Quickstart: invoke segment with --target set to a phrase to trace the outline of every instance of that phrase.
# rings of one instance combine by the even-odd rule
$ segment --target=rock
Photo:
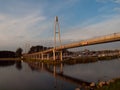
[[[75,88],[75,90],[80,90],[80,88]]]
[[[114,80],[110,80],[110,83],[114,83]]]
[[[102,81],[101,82],[100,81],[98,85],[101,87],[106,84],[104,83],[106,82]]]
[[[94,87],[95,85],[95,83],[93,81],[90,85],[90,87]]]
[[[106,84],[109,85],[110,83],[110,81],[107,81]]]

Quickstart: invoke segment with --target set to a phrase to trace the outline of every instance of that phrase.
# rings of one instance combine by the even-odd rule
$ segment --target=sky
[[[54,34],[54,24],[55,16],[58,16],[59,20],[60,27],[61,33],[61,37],[63,44],[67,42],[68,43],[75,41],[78,41],[99,36],[120,32],[120,0],[0,0],[0,50],[11,50],[15,51],[16,49],[20,47],[24,49],[26,46],[41,45],[47,45],[52,46],[53,42]],[[116,48],[119,48],[120,43],[114,44]]]

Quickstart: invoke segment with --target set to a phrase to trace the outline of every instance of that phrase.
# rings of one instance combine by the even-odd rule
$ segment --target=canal
[[[86,90],[84,89],[87,85],[88,87],[92,81],[93,82],[97,83],[100,81],[105,81],[110,80],[116,78],[120,78],[120,59],[113,59],[115,60],[104,61],[100,61],[92,63],[80,64],[75,64],[71,65],[67,64],[53,65],[46,64],[38,62],[30,62],[16,61],[18,62],[12,61],[0,61],[0,90],[77,90],[78,88],[81,90]]]

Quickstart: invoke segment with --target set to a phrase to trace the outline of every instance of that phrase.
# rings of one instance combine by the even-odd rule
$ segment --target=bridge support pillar
[[[53,48],[53,60],[56,60],[55,48],[54,50]]]
[[[39,59],[41,59],[41,55],[39,53],[38,57],[39,55]]]
[[[47,54],[47,60],[51,59],[49,58],[49,54]]]
[[[43,61],[44,57],[43,52],[41,55],[41,58]]]
[[[63,58],[62,51],[60,51],[60,60],[63,61]]]
[[[59,60],[63,61],[63,55],[62,50],[60,51],[55,51],[55,49],[53,49],[53,60],[56,60],[56,52],[60,54],[58,54],[59,56],[58,55],[59,59]]]
[[[37,59],[37,55],[35,55],[35,59]]]

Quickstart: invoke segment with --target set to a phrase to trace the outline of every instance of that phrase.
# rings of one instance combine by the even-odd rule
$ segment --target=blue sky
[[[120,0],[0,0],[0,39],[1,43],[0,46],[0,50],[16,50],[16,48],[20,47],[24,48],[26,43],[29,43],[30,45],[45,44],[52,45],[51,40],[53,40],[54,19],[56,15],[57,16],[59,17],[59,21],[61,30],[61,34],[62,42],[71,41],[76,41],[94,37],[113,33],[120,32]]]

